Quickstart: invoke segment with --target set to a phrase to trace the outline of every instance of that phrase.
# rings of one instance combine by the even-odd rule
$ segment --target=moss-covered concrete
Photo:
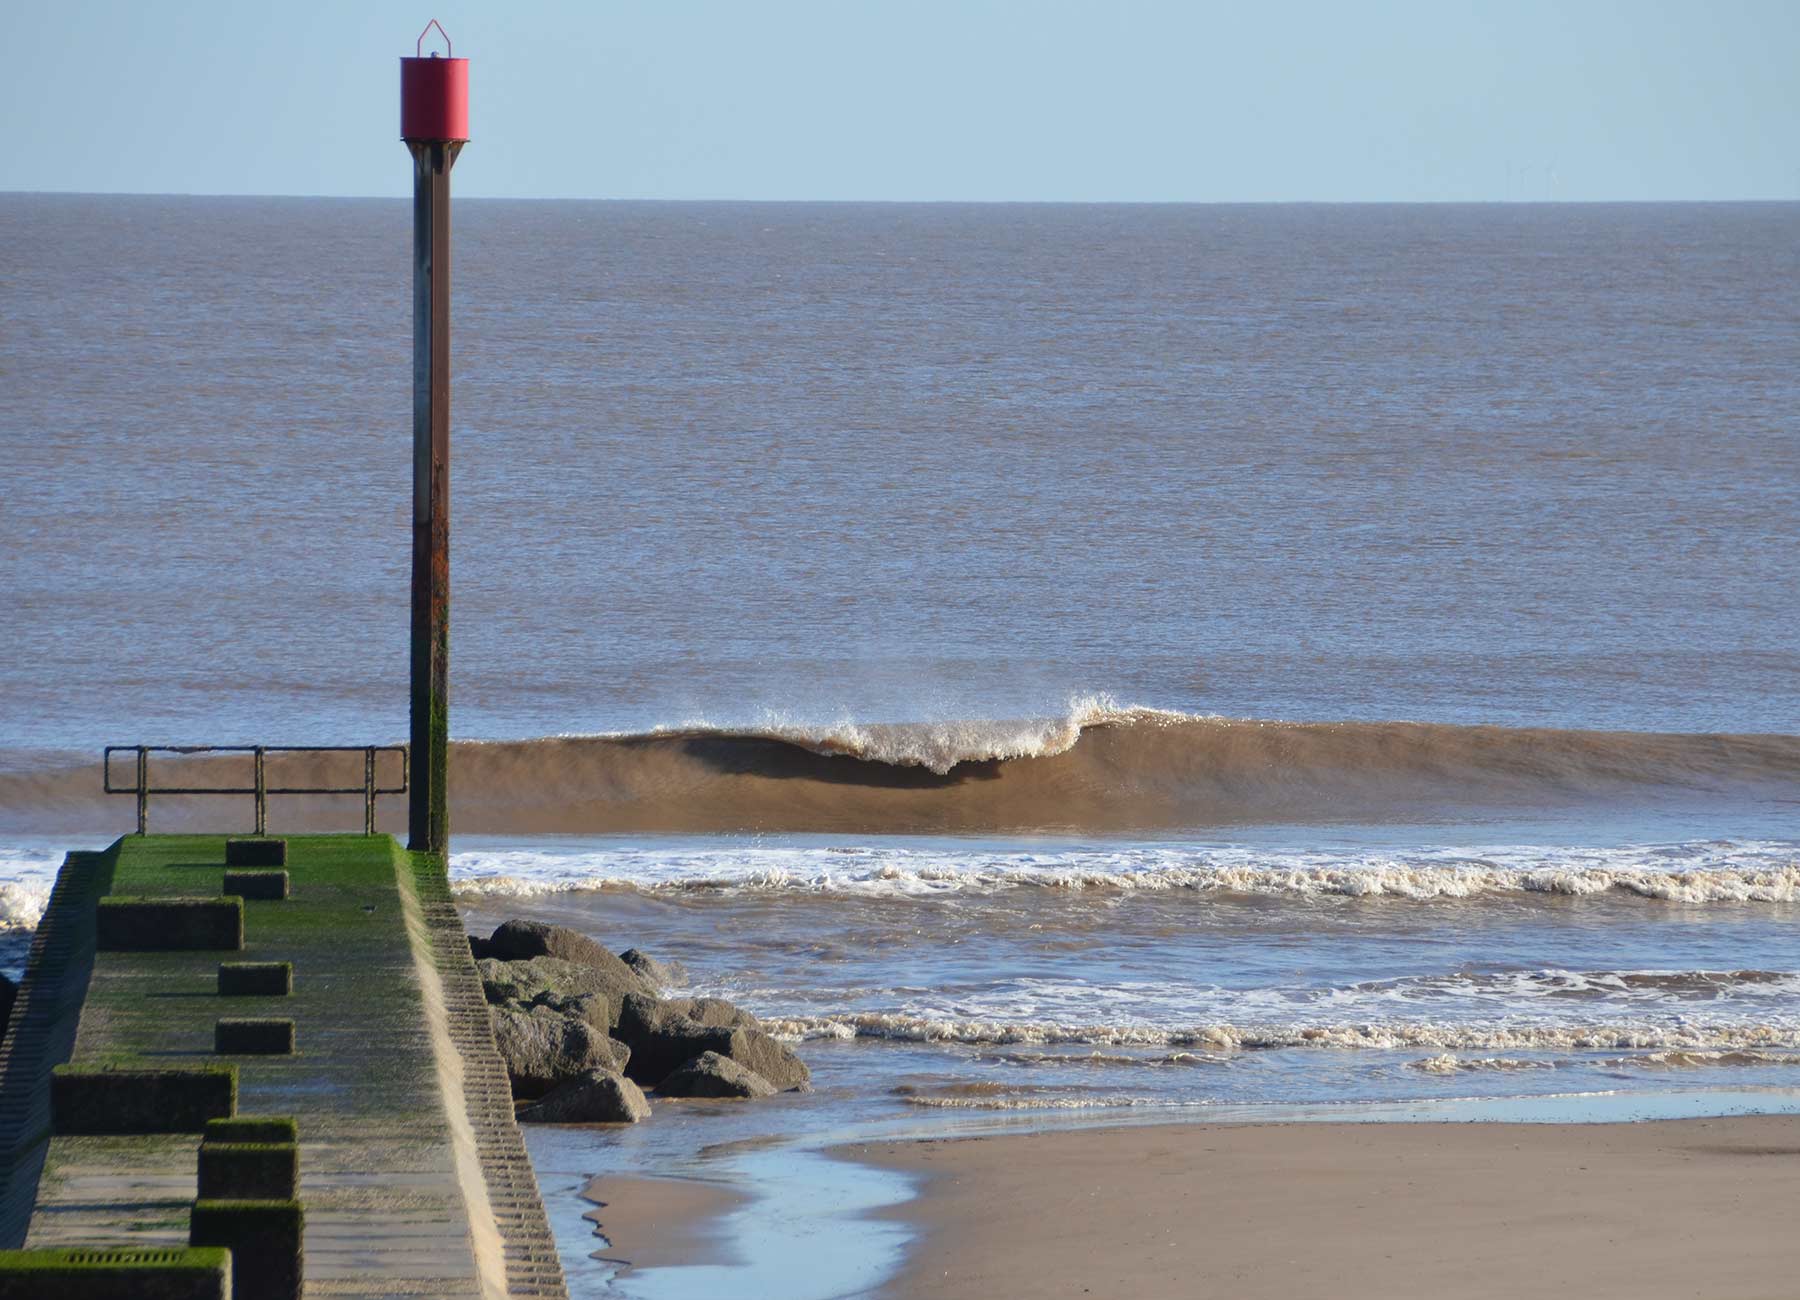
[[[290,890],[290,878],[287,870],[229,870],[225,872],[222,892],[227,895],[266,900],[278,900],[288,898]]]
[[[122,1135],[164,1133],[199,1133],[210,1120],[234,1115],[237,1092],[237,1070],[230,1064],[187,1064],[168,1066],[120,1062],[95,1065],[67,1064],[54,1068],[51,1081],[51,1132],[68,1135]]]
[[[287,962],[226,962],[220,964],[218,970],[218,991],[221,997],[285,997],[292,992],[292,964]]]
[[[304,1274],[302,1249],[305,1215],[301,1203],[293,1200],[235,1199],[199,1199],[191,1213],[190,1244],[196,1247],[223,1247],[231,1252],[232,1295],[243,1300],[301,1300]]]
[[[299,1196],[297,1143],[225,1143],[208,1140],[202,1142],[199,1153],[198,1176],[198,1199],[263,1199],[292,1200]]]
[[[292,1055],[233,1057],[239,1073],[238,1109],[242,1114],[292,1116],[298,1125],[309,1295],[480,1295],[476,1254],[487,1240],[501,1243],[504,1269],[514,1296],[565,1294],[486,1024],[480,989],[440,859],[407,853],[386,836],[306,836],[287,839],[288,899],[243,899],[243,961],[292,963],[292,994],[219,998],[219,955],[196,951],[102,951],[92,955],[70,1057],[78,1067],[212,1064],[215,1026],[223,1015],[292,1019],[301,1049]],[[195,1197],[199,1136],[58,1136],[48,1140],[25,1245],[36,1247],[185,1246]],[[85,865],[88,894],[161,899],[218,899],[226,867],[223,836],[130,836]]]
[[[87,1250],[0,1250],[0,1300],[226,1300],[230,1296],[229,1279],[230,1256],[226,1248],[192,1247],[180,1249],[126,1250],[102,1252]]]
[[[298,1123],[290,1117],[240,1115],[229,1118],[214,1119],[208,1122],[203,1132],[203,1143],[246,1144],[296,1144],[299,1140]]]

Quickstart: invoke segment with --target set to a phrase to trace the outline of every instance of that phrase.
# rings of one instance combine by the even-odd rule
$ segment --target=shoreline
[[[1786,1297],[1800,1262],[1800,1242],[1791,1233],[1791,1206],[1800,1200],[1800,1117],[1762,1116],[1574,1124],[1478,1122],[1171,1124],[859,1143],[833,1149],[837,1157],[909,1176],[918,1188],[916,1196],[875,1216],[905,1224],[915,1234],[899,1272],[876,1293],[885,1300],[981,1295],[987,1300],[1112,1294],[1154,1299],[1192,1296],[1197,1286],[1249,1300],[1318,1296],[1349,1300],[1432,1294],[1465,1300],[1563,1293],[1594,1300]]]
[[[728,1265],[736,1261],[729,1241],[714,1229],[727,1214],[751,1198],[740,1189],[690,1178],[603,1174],[590,1179],[579,1194],[594,1205],[581,1216],[594,1226],[594,1257],[617,1266],[621,1276],[635,1270],[673,1266]]]

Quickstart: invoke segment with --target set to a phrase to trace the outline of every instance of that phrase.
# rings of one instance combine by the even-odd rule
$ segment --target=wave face
[[[455,744],[450,765],[457,830],[472,833],[757,831],[890,833],[1127,832],[1265,823],[1410,820],[1474,809],[1566,808],[1613,801],[1680,799],[1705,804],[1787,800],[1800,773],[1800,736],[1628,733],[1387,722],[1312,723],[1224,719],[1125,706],[1097,698],[1076,701],[1064,717],[1037,720],[807,726],[778,721],[739,730],[698,725],[643,733]],[[0,818],[18,830],[127,825],[131,801],[100,797],[97,765],[0,774]],[[341,828],[355,822],[354,802],[292,797],[276,802],[274,817],[283,829]],[[177,830],[218,822],[221,800],[165,798],[152,803],[156,829]],[[233,760],[219,758],[157,768],[161,781],[231,783]],[[332,760],[283,759],[289,784],[360,779],[359,759],[356,774],[327,767]],[[389,819],[402,813],[397,797],[382,804]]]

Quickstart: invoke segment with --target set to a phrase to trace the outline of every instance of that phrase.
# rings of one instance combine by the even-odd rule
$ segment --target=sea
[[[704,1295],[706,1280],[597,1261],[580,1190],[592,1173],[655,1170],[817,1197],[835,1214],[888,1196],[822,1153],[830,1142],[1093,1123],[1267,1118],[1601,1118],[1800,1110],[1800,204],[1201,206],[456,202],[453,263],[452,870],[471,929],[541,917],[679,965],[681,990],[726,996],[756,1012],[812,1065],[816,1092],[738,1108],[666,1106],[635,1130],[534,1130],[532,1147],[578,1292]],[[62,854],[132,830],[133,802],[101,793],[105,744],[393,745],[406,739],[410,458],[410,212],[403,201],[9,194],[0,203],[0,958],[16,971]],[[150,829],[248,827],[247,798],[154,799]],[[272,828],[361,829],[359,801],[275,799]],[[887,1239],[845,1257],[812,1294],[850,1294]],[[808,1295],[773,1261],[769,1294]]]

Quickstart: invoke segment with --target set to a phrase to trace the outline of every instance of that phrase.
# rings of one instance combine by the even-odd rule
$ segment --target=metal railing
[[[137,802],[137,833],[147,834],[149,798],[153,795],[253,795],[255,810],[255,835],[266,834],[268,795],[308,795],[361,794],[364,798],[364,834],[375,834],[377,795],[407,793],[410,773],[408,746],[165,746],[119,745],[104,747],[103,785],[107,794],[135,794]],[[233,753],[253,755],[253,784],[249,786],[151,786],[149,779],[149,755],[154,754],[195,755]],[[266,774],[266,756],[273,754],[341,754],[363,755],[363,781],[360,785],[268,786]],[[400,782],[397,786],[381,786],[377,779],[377,758],[383,754],[399,754],[401,763]],[[135,755],[133,784],[113,784],[111,765],[116,752]]]

